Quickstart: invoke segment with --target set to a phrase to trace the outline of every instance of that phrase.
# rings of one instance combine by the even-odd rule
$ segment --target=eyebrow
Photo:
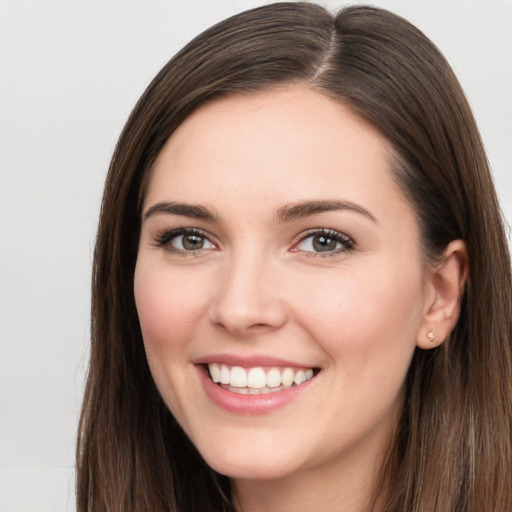
[[[159,202],[148,209],[143,216],[144,220],[156,215],[162,214],[169,215],[177,215],[200,219],[209,220],[216,222],[220,222],[220,217],[204,206],[175,202]]]
[[[359,205],[348,201],[334,200],[312,200],[286,205],[278,209],[276,214],[276,218],[279,223],[289,222],[295,220],[324,212],[346,210],[353,211],[366,217],[378,224],[377,219],[367,210]],[[156,215],[162,214],[167,215],[177,215],[211,221],[219,223],[221,218],[214,212],[203,206],[177,202],[159,202],[148,209],[143,216],[144,220]]]
[[[348,201],[334,200],[314,200],[312,201],[306,201],[284,206],[278,209],[276,216],[278,222],[289,222],[301,218],[324,212],[332,211],[347,210],[355,212],[368,218],[377,224],[378,222],[374,215],[373,215],[367,210],[359,205]]]

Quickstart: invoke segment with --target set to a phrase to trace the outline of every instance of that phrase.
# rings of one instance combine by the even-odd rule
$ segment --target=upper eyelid
[[[347,234],[337,229],[330,228],[326,227],[315,227],[313,228],[309,228],[303,231],[298,235],[299,237],[302,235],[306,236],[317,233],[331,234],[335,235],[339,235],[343,237],[350,237]]]
[[[156,234],[154,238],[158,245],[164,245],[168,242],[175,237],[190,234],[196,234],[202,236],[213,244],[217,246],[219,244],[214,237],[204,230],[200,228],[184,227],[178,227],[176,228],[163,230]]]
[[[355,244],[355,240],[349,235],[341,231],[334,229],[328,228],[322,227],[324,228],[314,228],[308,229],[297,235],[295,243],[302,241],[307,238],[314,235],[321,234],[338,238],[345,241],[349,241]]]

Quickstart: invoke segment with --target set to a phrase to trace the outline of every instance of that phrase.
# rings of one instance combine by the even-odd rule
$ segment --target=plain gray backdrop
[[[74,439],[88,356],[90,267],[101,194],[107,167],[118,135],[134,103],[155,74],[182,45],[211,24],[237,12],[264,3],[250,0],[33,0],[0,0],[0,403],[0,511],[5,512],[58,512],[74,510]],[[456,71],[472,105],[485,142],[506,217],[512,220],[512,0],[375,0],[371,3],[399,13],[417,25],[440,47]],[[332,10],[352,2],[322,1]]]

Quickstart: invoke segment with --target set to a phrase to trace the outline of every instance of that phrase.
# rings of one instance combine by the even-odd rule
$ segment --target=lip
[[[204,390],[209,399],[218,407],[231,413],[242,415],[262,415],[271,413],[281,408],[285,407],[299,399],[301,395],[309,389],[316,376],[299,385],[280,391],[263,394],[242,394],[228,391],[212,381],[207,374],[204,364],[195,364]],[[281,366],[274,363],[273,366]]]
[[[254,356],[241,356],[230,354],[211,354],[193,361],[193,364],[198,365],[206,365],[212,363],[224,364],[228,366],[239,366],[244,368],[261,367],[280,367],[303,368],[311,368],[310,364],[302,364],[284,359],[274,357],[253,355]]]

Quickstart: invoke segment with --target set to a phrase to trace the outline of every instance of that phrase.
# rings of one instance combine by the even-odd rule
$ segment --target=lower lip
[[[232,413],[250,415],[260,415],[267,414],[290,404],[300,397],[310,386],[315,377],[299,385],[285,390],[261,394],[244,394],[228,391],[212,381],[206,372],[203,366],[197,365],[202,384],[206,394],[213,403],[220,408]]]

